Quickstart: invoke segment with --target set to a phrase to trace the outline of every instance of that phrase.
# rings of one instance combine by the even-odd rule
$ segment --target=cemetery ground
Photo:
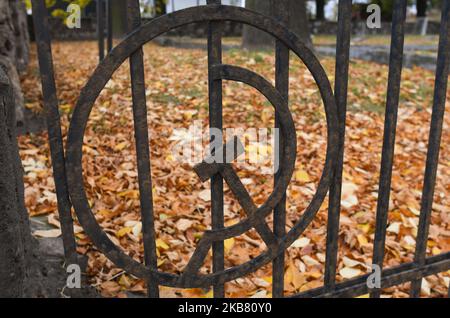
[[[364,35],[359,35],[353,36],[352,41],[352,45],[383,46],[390,46],[390,36],[384,35]],[[428,46],[435,46],[436,51],[438,46],[439,36],[437,35],[431,35],[421,36],[421,35],[405,34],[405,45]],[[317,35],[312,35],[312,41],[315,46],[326,45],[336,45],[336,35],[329,35],[319,34]],[[229,45],[240,46],[242,41],[241,37],[227,37],[223,39],[224,45]],[[202,43],[206,44],[206,39],[202,38],[182,37],[171,36],[171,38],[175,38],[196,43]]]
[[[207,59],[204,50],[175,48],[149,44],[144,46],[154,208],[159,270],[176,273],[184,268],[203,232],[211,226],[209,183],[201,183],[192,168],[194,163],[179,162],[173,152],[174,146],[188,137],[185,129],[198,120],[205,129],[208,125]],[[85,136],[83,163],[86,193],[97,220],[112,240],[136,260],[143,261],[142,229],[139,213],[139,197],[133,129],[129,68],[126,62],[114,75],[100,96],[91,114]],[[347,125],[337,278],[339,282],[370,271],[382,143],[388,67],[374,63],[354,60],[350,64]],[[434,73],[415,66],[403,71],[386,248],[385,267],[392,267],[413,260],[433,96]],[[287,193],[287,227],[291,226],[302,214],[315,192],[324,163],[326,150],[326,123],[323,105],[313,78],[300,61],[292,55],[290,71],[290,108],[295,122],[298,141],[296,169]],[[38,237],[59,237],[60,229],[46,133],[31,133],[18,137],[25,174],[26,204],[32,219],[46,224],[45,228],[33,233]],[[286,252],[285,289],[287,295],[321,286],[324,274],[327,208],[326,200],[311,225]],[[70,117],[81,89],[98,63],[96,42],[56,42],[53,47],[55,69],[63,132],[66,137]],[[79,252],[88,256],[88,281],[106,297],[144,295],[145,283],[116,267],[94,246],[78,224],[75,229]],[[450,117],[448,101],[441,145],[441,151],[427,253],[435,256],[450,249]],[[224,81],[224,128],[274,128],[274,108],[257,91],[242,84]],[[250,275],[225,284],[227,297],[271,297],[271,268],[269,264]],[[273,189],[273,175],[255,163],[236,163],[238,173],[256,204],[262,204]],[[224,52],[224,63],[247,67],[274,82],[274,52],[248,52],[235,48]],[[255,231],[225,241],[226,267],[240,264],[260,254],[266,248]],[[21,80],[27,107],[35,112],[42,112],[42,102],[35,46],[32,46],[30,67]],[[442,297],[446,295],[450,279],[450,271],[425,278],[422,285],[422,295],[428,297]],[[229,226],[245,217],[237,201],[225,185],[225,223]],[[212,291],[199,289],[179,290],[161,287],[161,297],[212,297]],[[382,291],[384,297],[408,297],[409,283]],[[334,80],[334,59],[325,57],[321,59],[332,84]],[[252,144],[245,147],[258,147],[261,152],[272,153],[271,147]],[[203,269],[210,272],[211,259],[209,254]]]

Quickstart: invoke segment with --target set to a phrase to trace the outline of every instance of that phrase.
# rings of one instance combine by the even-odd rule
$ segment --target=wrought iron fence
[[[213,286],[215,297],[225,297],[225,282],[244,276],[271,262],[273,270],[273,297],[283,297],[285,257],[284,252],[305,230],[315,216],[329,191],[329,202],[324,286],[296,294],[290,297],[348,297],[371,293],[371,297],[379,297],[382,289],[411,281],[411,297],[419,297],[422,277],[450,270],[450,252],[426,258],[427,242],[437,170],[450,61],[450,0],[443,3],[432,118],[414,262],[382,270],[380,287],[371,289],[367,283],[370,273],[337,284],[336,274],[347,99],[352,0],[339,0],[335,82],[334,93],[327,75],[314,53],[287,28],[288,11],[283,0],[277,5],[275,19],[241,8],[221,5],[220,0],[209,0],[207,5],[187,9],[168,14],[141,25],[138,0],[128,0],[128,19],[133,31],[102,60],[81,92],[71,120],[66,149],[63,145],[54,76],[46,7],[43,0],[32,0],[33,11],[45,109],[46,113],[54,175],[66,257],[68,263],[77,263],[76,243],[73,233],[72,205],[82,226],[97,247],[116,265],[130,273],[147,281],[149,297],[159,297],[159,285],[182,288],[205,287]],[[205,160],[194,168],[202,182],[211,179],[212,229],[205,232],[185,269],[179,275],[158,271],[153,210],[148,130],[142,46],[154,38],[175,28],[197,22],[209,23],[208,46],[209,117],[210,127],[222,128],[222,79],[242,82],[257,89],[273,104],[276,114],[276,127],[280,128],[281,136],[279,143],[281,157],[273,191],[265,203],[257,208],[229,161],[221,164]],[[96,222],[85,193],[81,166],[83,138],[89,115],[96,99],[116,69],[128,59],[130,63],[134,124],[137,154],[141,213],[143,226],[144,264],[135,261],[114,244]],[[314,197],[297,223],[286,234],[286,191],[293,173],[296,156],[296,137],[295,124],[288,107],[289,51],[297,55],[313,75],[324,103],[327,122],[327,153],[322,175]],[[385,122],[373,256],[373,264],[382,268],[383,264],[401,78],[407,0],[395,1],[394,11]],[[250,25],[268,33],[276,38],[276,87],[262,77],[246,69],[222,63],[221,24],[228,20]],[[244,233],[254,227],[268,247],[265,252],[244,264],[224,269],[224,240]],[[223,193],[224,180],[247,215],[246,219],[230,227],[224,226]],[[212,247],[213,271],[209,274],[200,274],[199,270]],[[272,231],[264,219],[274,212],[274,225]],[[224,145],[224,153],[230,145]]]
[[[99,56],[99,61],[103,60],[105,56],[105,34],[106,36],[106,52],[110,52],[113,47],[113,38],[112,15],[112,5],[111,0],[96,0],[97,28],[97,33]]]

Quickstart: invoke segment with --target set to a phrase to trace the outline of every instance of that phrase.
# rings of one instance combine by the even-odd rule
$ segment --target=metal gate
[[[450,1],[443,1],[442,16],[433,109],[415,257],[413,262],[383,270],[381,274],[381,288],[370,288],[367,283],[370,274],[336,284],[336,271],[346,115],[352,0],[339,0],[335,85],[334,93],[324,69],[312,51],[285,27],[288,17],[287,1],[280,1],[276,7],[276,20],[242,8],[221,5],[220,0],[209,0],[207,5],[183,10],[159,17],[144,25],[140,21],[139,0],[128,0],[128,15],[130,24],[134,30],[102,60],[82,91],[71,120],[66,149],[63,146],[51,53],[51,43],[44,0],[32,0],[33,13],[56,189],[67,263],[77,263],[76,243],[73,232],[72,205],[82,226],[94,243],[115,265],[138,277],[147,281],[149,297],[158,297],[158,285],[186,288],[214,286],[214,297],[225,297],[224,283],[255,271],[263,265],[273,262],[273,297],[283,297],[285,259],[284,252],[305,230],[314,218],[329,191],[329,203],[324,286],[294,295],[293,297],[350,297],[371,293],[371,297],[380,297],[381,289],[411,281],[411,297],[419,297],[422,277],[450,270],[450,252],[426,258],[427,240],[432,207],[444,113],[450,61]],[[209,119],[211,127],[222,129],[222,79],[242,82],[255,88],[271,102],[276,111],[276,126],[281,130],[280,147],[280,171],[276,174],[273,192],[264,204],[257,208],[229,161],[221,163],[205,160],[194,168],[202,182],[211,179],[212,205],[212,229],[205,232],[184,271],[179,275],[158,271],[155,237],[149,149],[149,144],[142,46],[154,38],[175,28],[196,22],[208,22]],[[134,123],[136,142],[145,264],[135,261],[114,244],[97,223],[88,203],[84,189],[81,162],[84,131],[94,102],[116,69],[128,59],[130,60]],[[286,212],[285,208],[286,190],[293,174],[296,157],[296,138],[295,125],[288,107],[289,59],[290,50],[300,58],[314,77],[324,103],[327,121],[328,141],[326,160],[317,191],[303,215],[289,232],[285,232]],[[386,111],[373,256],[373,263],[382,269],[383,263],[401,77],[407,0],[395,1],[394,10]],[[276,40],[276,87],[260,76],[246,69],[222,63],[221,26],[224,21],[233,21],[253,26],[274,36]],[[224,240],[240,235],[254,227],[267,246],[265,253],[243,264],[224,270]],[[223,181],[226,182],[248,217],[236,225],[225,228],[223,210]],[[200,275],[199,270],[210,248],[213,252],[213,273]],[[266,222],[265,217],[274,212],[273,231]],[[227,144],[221,149],[224,153],[237,144]]]

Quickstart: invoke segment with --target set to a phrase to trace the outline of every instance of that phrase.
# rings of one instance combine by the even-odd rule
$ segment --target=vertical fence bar
[[[106,0],[106,9],[107,35],[107,52],[109,52],[112,50],[113,46],[113,34],[112,15],[112,0]]]
[[[391,186],[391,180],[393,164],[399,99],[400,95],[401,78],[403,62],[404,36],[404,31],[406,16],[407,4],[407,0],[401,0],[395,2],[393,15],[390,60],[387,95],[384,130],[384,139],[383,143],[379,185],[376,220],[376,225],[373,255],[373,264],[378,266],[381,272],[383,265],[387,224]],[[377,289],[371,293],[371,298],[378,298],[381,294],[381,290]]]
[[[439,157],[440,147],[445,109],[450,60],[450,1],[443,1],[439,44],[436,74],[433,107],[429,137],[429,141],[428,150],[421,203],[421,211],[420,213],[416,247],[414,260],[417,266],[421,267],[425,265],[427,244],[431,217],[435,186]],[[421,277],[418,278],[412,282],[410,294],[411,297],[420,297],[421,283]]]
[[[209,22],[208,35],[208,66],[209,76],[208,80],[209,92],[209,114],[210,128],[215,128],[222,129],[222,80],[213,80],[211,70],[214,65],[222,63],[222,36],[221,23],[213,21]],[[211,195],[212,229],[220,229],[224,227],[223,194],[223,177],[219,174],[215,174],[211,180]],[[214,242],[212,246],[213,258],[213,272],[224,270],[224,242]],[[219,282],[213,286],[214,293],[214,297],[221,298],[225,297],[224,282]],[[221,0],[208,0],[207,5],[217,4],[221,4]]]
[[[145,264],[154,270],[157,270],[157,263],[156,240],[154,225],[152,189],[148,128],[146,98],[145,91],[145,80],[143,54],[142,47],[131,55],[130,60],[130,67],[132,91],[134,125],[138,170],[138,179],[140,194],[140,204],[143,233],[144,256]],[[129,25],[132,30],[139,28],[141,23],[139,0],[128,0],[127,16]],[[150,274],[147,282],[148,296],[152,298],[159,298],[159,289],[157,283]]]
[[[339,156],[330,190],[327,231],[327,238],[324,282],[327,291],[332,291],[335,287],[336,265],[337,261],[339,229],[341,192],[344,154],[345,137],[347,102],[348,80],[351,28],[352,0],[340,0],[338,11],[338,29],[336,51],[335,90],[335,98],[339,116],[340,132]]]
[[[97,14],[97,35],[98,43],[99,57],[99,61],[102,61],[104,58],[104,50],[105,52],[104,43],[104,21],[103,12],[104,8],[103,4],[103,0],[97,0],[97,8],[96,6]]]
[[[289,57],[290,51],[281,41],[277,40],[275,51],[276,65],[275,76],[276,88],[285,99],[287,105],[289,98]],[[285,254],[283,253],[273,260],[272,265],[273,270],[272,277],[273,286],[272,289],[272,294],[274,298],[280,298],[284,296],[284,280]],[[285,235],[286,219],[286,194],[274,209],[273,226],[273,230],[275,235],[280,238]],[[276,4],[272,4],[276,19],[287,27],[289,23],[289,0],[279,0]],[[283,149],[283,141],[280,134],[276,134],[281,140],[275,140],[275,154],[278,154],[279,158],[275,157],[275,184],[279,178],[279,172],[282,168],[284,160],[283,154],[278,150]],[[277,113],[275,116],[275,128],[279,130],[280,124]]]
[[[34,27],[38,54],[44,106],[47,124],[49,142],[55,186],[57,198],[58,210],[61,223],[62,236],[66,261],[66,265],[78,263],[71,210],[71,204],[68,191],[65,167],[65,159],[63,142],[58,104],[54,74],[50,35],[48,21],[48,14],[44,0],[32,0],[32,8]]]

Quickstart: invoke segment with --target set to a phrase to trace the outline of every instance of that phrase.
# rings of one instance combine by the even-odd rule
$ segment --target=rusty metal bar
[[[210,128],[215,128],[222,129],[222,80],[213,79],[211,75],[211,68],[215,65],[222,63],[222,31],[220,22],[213,21],[209,22],[208,37],[208,63],[209,77],[208,81],[209,93],[209,114]],[[217,174],[211,178],[211,199],[212,229],[220,229],[224,227],[223,194],[223,179],[221,175]],[[224,268],[224,242],[214,242],[212,246],[213,258],[213,272],[222,271]],[[219,282],[213,286],[214,292],[214,297],[221,298],[225,297],[224,282]],[[208,0],[207,5],[221,4],[221,0]],[[210,141],[218,144],[218,141]],[[224,142],[221,139],[220,143]]]
[[[413,262],[402,264],[392,268],[386,269],[382,271],[381,286],[382,289],[387,288],[405,283],[417,277],[424,277],[446,271],[450,268],[450,252],[427,258],[425,262],[424,266],[417,267]],[[356,278],[345,281],[336,285],[334,291],[328,291],[323,287],[310,290],[292,296],[292,298],[316,298],[331,297],[335,298],[342,297],[355,297],[366,294],[370,292],[367,282],[370,274],[366,274]]]
[[[49,142],[56,193],[64,248],[66,264],[78,264],[78,259],[76,249],[76,244],[73,227],[73,221],[71,213],[71,204],[68,191],[65,167],[65,159],[63,142],[58,104],[54,74],[50,34],[48,22],[48,14],[44,0],[32,0],[32,9],[40,72],[42,87],[43,99],[48,131]]]
[[[106,0],[106,24],[107,44],[107,52],[111,51],[113,47],[113,33],[112,14],[112,0]]]
[[[420,213],[414,262],[420,267],[426,262],[426,252],[432,209],[435,187],[439,156],[445,109],[450,63],[450,1],[444,1],[442,11],[439,46],[436,73],[434,97],[428,149]],[[422,274],[416,279],[412,281],[410,297],[420,297],[421,283]]]
[[[390,62],[387,93],[386,109],[384,129],[384,137],[381,163],[376,220],[376,222],[373,257],[372,263],[378,266],[381,271],[383,267],[384,254],[390,197],[392,172],[394,155],[397,120],[398,109],[400,94],[401,79],[403,60],[404,38],[407,7],[407,0],[395,1],[393,16],[391,43]],[[371,298],[378,298],[381,294],[381,290],[377,289],[371,293]]]
[[[148,129],[147,112],[145,89],[145,81],[143,51],[142,47],[131,55],[130,60],[130,67],[132,91],[134,125],[138,170],[138,178],[140,194],[140,203],[143,234],[144,254],[145,265],[157,271],[156,236],[154,226],[152,187],[150,158]],[[139,28],[141,23],[139,0],[127,0],[128,10],[128,22],[132,30]],[[159,290],[158,285],[151,275],[147,281],[148,296],[154,298],[159,297]]]
[[[97,0],[96,15],[97,13],[97,35],[98,43],[99,57],[99,61],[103,61],[105,54],[105,49],[104,44],[105,46],[104,35],[104,15],[103,17],[104,11],[103,0]]]
[[[275,56],[276,60],[275,71],[275,83],[276,88],[283,97],[288,107],[289,95],[289,58],[290,50],[280,41],[276,40]],[[272,280],[273,284],[272,289],[272,295],[276,298],[281,298],[284,294],[284,280],[285,254],[283,253],[274,259],[272,263]],[[286,194],[274,209],[273,224],[273,230],[276,237],[281,238],[286,235]],[[288,28],[289,20],[289,0],[281,0],[273,4],[273,9],[277,20]],[[280,135],[276,134],[280,138],[275,140],[275,176],[274,181],[277,182],[279,178],[279,170],[284,162],[283,153],[279,152],[283,147],[283,141]],[[280,126],[279,115],[275,114],[275,128],[279,129]]]
[[[335,168],[333,181],[330,187],[328,216],[326,254],[324,283],[327,291],[334,290],[335,284],[336,268],[338,248],[340,209],[342,180],[344,153],[347,104],[348,80],[351,28],[352,0],[340,0],[338,10],[338,29],[336,51],[335,90],[335,99],[338,110],[339,122],[339,153],[338,161]]]

